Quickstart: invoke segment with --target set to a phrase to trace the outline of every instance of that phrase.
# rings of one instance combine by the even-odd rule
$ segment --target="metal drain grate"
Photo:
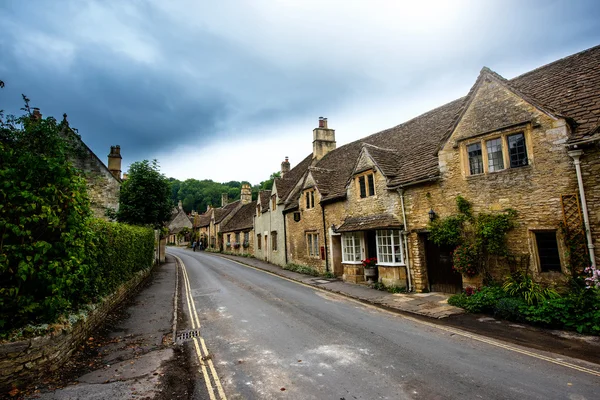
[[[200,331],[198,330],[188,330],[190,331],[185,331],[178,333],[177,338],[177,342],[182,342],[190,340],[194,338],[200,337]]]

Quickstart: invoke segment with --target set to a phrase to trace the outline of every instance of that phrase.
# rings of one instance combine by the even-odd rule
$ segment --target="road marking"
[[[595,370],[574,364],[559,360],[530,351],[522,349],[479,335],[471,333],[455,328],[442,326],[405,315],[396,313],[346,296],[323,288],[314,286],[298,281],[246,264],[224,257],[220,257],[247,268],[250,268],[261,272],[266,273],[284,280],[298,284],[309,288],[331,294],[373,309],[410,320],[410,321],[448,332],[510,351],[526,355],[544,361],[596,376],[600,377],[600,371]]]
[[[211,400],[217,400],[215,395],[213,386],[211,382],[210,375],[212,375],[212,380],[214,381],[220,400],[227,400],[227,399],[211,358],[210,357],[206,344],[202,336],[200,335],[193,338],[194,346],[208,392]],[[177,256],[171,253],[176,259],[181,268],[184,282],[184,286],[188,309],[191,319],[192,328],[196,329],[200,332],[201,325],[193,299],[188,275],[183,261]]]

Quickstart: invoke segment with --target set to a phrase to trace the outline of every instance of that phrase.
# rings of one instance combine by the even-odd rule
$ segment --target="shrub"
[[[313,276],[319,276],[320,274],[318,270],[309,266],[301,265],[292,263],[288,263],[287,265],[283,267],[283,269],[292,271],[296,272]]]
[[[509,297],[500,298],[495,306],[494,315],[498,318],[504,319],[512,321],[518,321],[524,319],[521,312],[521,308],[526,305],[523,300]]]
[[[537,304],[549,298],[555,298],[560,296],[558,294],[554,289],[542,286],[538,283],[534,282],[532,278],[528,274],[522,273],[516,273],[507,278],[503,286],[504,291],[511,296],[521,298],[529,305]]]

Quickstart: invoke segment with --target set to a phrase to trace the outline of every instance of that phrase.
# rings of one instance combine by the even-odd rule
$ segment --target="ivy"
[[[489,256],[508,256],[508,251],[506,240],[507,233],[515,227],[516,211],[509,208],[500,213],[481,213],[474,215],[471,203],[459,195],[456,199],[458,213],[444,218],[437,218],[429,224],[430,238],[435,244],[442,246],[449,246],[459,250],[454,252],[453,257],[456,272],[472,275],[487,269]]]

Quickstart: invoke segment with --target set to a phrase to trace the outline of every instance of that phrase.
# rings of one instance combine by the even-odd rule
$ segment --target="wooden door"
[[[452,248],[447,246],[439,246],[434,243],[425,236],[425,247],[428,278],[431,292],[458,293],[462,290],[462,276],[453,270],[452,265]]]

